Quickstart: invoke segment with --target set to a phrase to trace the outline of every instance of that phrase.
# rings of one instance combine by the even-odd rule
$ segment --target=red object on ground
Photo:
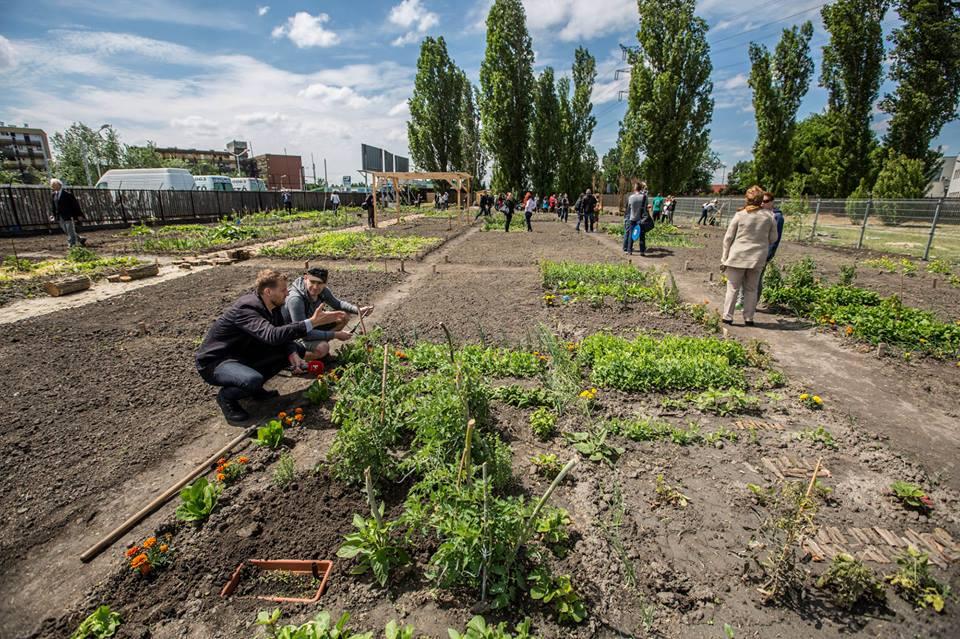
[[[262,570],[285,572],[302,575],[311,575],[320,582],[317,592],[312,598],[305,598],[274,596],[255,596],[256,599],[275,602],[314,603],[318,601],[323,593],[333,566],[333,562],[328,560],[266,560],[252,559],[241,563],[235,570],[230,579],[221,591],[221,597],[229,597],[236,589],[241,579],[244,566],[248,565]]]
[[[325,366],[321,360],[312,360],[307,363],[307,370],[310,374],[319,375],[325,373]]]

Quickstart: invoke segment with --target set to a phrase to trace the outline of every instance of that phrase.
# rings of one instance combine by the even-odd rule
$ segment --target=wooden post
[[[817,226],[821,204],[821,199],[819,196],[818,198],[815,211],[815,216],[812,225],[810,240],[811,242],[815,241],[816,228]]]
[[[372,183],[372,188],[373,216],[373,222],[372,226],[375,228],[376,227],[377,197],[377,176],[374,172]]]
[[[935,233],[943,202],[942,196],[938,201],[934,214],[923,258],[924,261],[928,261],[930,252],[935,235]]]
[[[398,221],[402,221],[401,208],[400,196],[399,187],[399,179],[393,176],[392,181],[394,188],[395,203],[396,205]]]
[[[383,362],[381,387],[381,403],[380,422],[381,430],[384,426],[385,420],[386,396],[387,369],[388,367],[388,345],[384,343],[383,352]]]
[[[463,179],[458,177],[457,182],[457,198],[458,218],[462,213],[461,194]]]
[[[872,198],[868,200],[865,211],[861,227],[857,245],[856,247],[858,250],[862,248],[867,222],[871,207],[872,203]]]

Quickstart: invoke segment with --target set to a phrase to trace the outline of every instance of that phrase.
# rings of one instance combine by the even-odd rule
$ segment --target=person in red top
[[[549,196],[549,208],[550,212],[556,212],[557,208],[556,210],[557,199],[554,193]]]

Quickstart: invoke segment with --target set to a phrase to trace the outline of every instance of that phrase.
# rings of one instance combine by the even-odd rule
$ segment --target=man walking
[[[292,195],[289,190],[284,190],[282,193],[282,202],[284,205],[286,212],[290,213],[293,209],[292,199]]]
[[[305,337],[314,327],[328,323],[340,315],[323,312],[320,304],[311,317],[299,322],[285,323],[281,309],[287,296],[287,276],[270,269],[258,272],[255,290],[242,296],[213,323],[195,355],[195,365],[200,376],[209,384],[221,387],[216,400],[229,424],[238,425],[248,421],[251,417],[239,404],[240,399],[249,398],[263,400],[278,396],[278,391],[266,391],[262,384],[289,365],[296,371],[305,369],[305,349],[294,340]]]
[[[595,215],[595,211],[597,204],[597,200],[588,187],[582,202],[583,215],[586,223],[586,232],[593,232],[595,229],[595,223],[596,219]]]
[[[71,192],[64,190],[62,181],[55,178],[50,181],[52,193],[52,214],[49,220],[57,222],[67,237],[68,247],[85,246],[86,239],[78,234],[76,228],[76,220],[84,218],[82,210],[75,196]]]
[[[505,226],[504,231],[509,232],[512,217],[516,207],[516,203],[512,196],[512,192],[508,192],[504,201],[503,206],[505,218]]]
[[[633,255],[634,242],[633,236],[635,227],[639,229],[639,248],[641,256],[645,256],[646,247],[645,238],[644,218],[649,215],[647,207],[647,196],[642,182],[637,182],[634,186],[634,190],[628,199],[627,208],[629,220],[627,224],[625,242],[626,246],[625,250],[629,255]]]
[[[361,207],[367,211],[369,228],[375,228],[374,200],[374,196],[372,192],[367,194],[367,195]]]
[[[716,197],[714,199],[702,205],[702,210],[701,215],[697,223],[698,225],[702,224],[706,225],[710,216],[716,211],[718,201]]]

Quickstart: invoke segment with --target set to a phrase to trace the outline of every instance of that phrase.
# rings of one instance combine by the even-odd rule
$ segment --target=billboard
[[[399,156],[395,156],[395,170],[398,172],[409,172],[409,159],[405,157]]]
[[[383,163],[384,167],[384,171],[390,172],[394,172],[394,157],[392,153],[384,151],[384,159]]]
[[[342,175],[342,185],[345,187],[350,187],[352,183],[352,176],[348,175],[344,175],[343,177]]]
[[[361,145],[362,165],[362,170],[367,171],[384,171],[383,158],[383,151],[379,148],[363,144]]]

